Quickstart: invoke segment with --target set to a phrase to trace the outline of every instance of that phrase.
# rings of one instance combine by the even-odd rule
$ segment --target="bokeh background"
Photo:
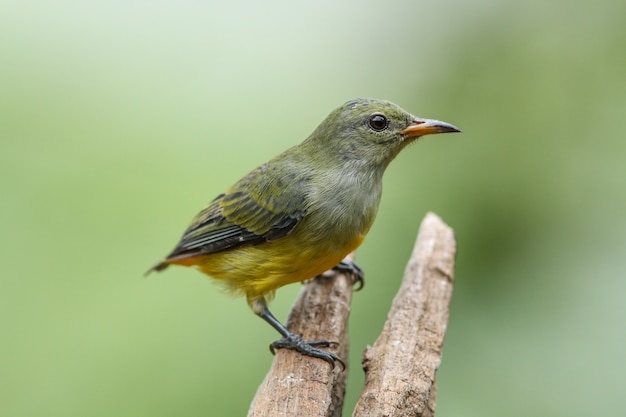
[[[389,1],[246,2],[110,0],[106,1],[5,1],[0,6],[0,251],[2,258],[0,298],[0,416],[243,416],[272,359],[267,347],[277,334],[249,312],[244,300],[224,297],[219,288],[196,271],[178,267],[143,279],[143,272],[171,249],[193,215],[208,201],[255,166],[306,137],[330,111],[350,98],[366,96],[390,99],[417,115],[449,121],[464,129],[464,134],[428,137],[406,150],[388,169],[379,217],[357,256],[368,277],[365,290],[355,295],[350,322],[351,346],[349,388],[344,415],[349,415],[362,386],[361,353],[379,334],[425,212],[434,211],[455,229],[459,246],[456,286],[439,380],[438,416],[626,416],[626,125],[626,4],[622,1]],[[272,310],[283,320],[300,286],[280,289]]]

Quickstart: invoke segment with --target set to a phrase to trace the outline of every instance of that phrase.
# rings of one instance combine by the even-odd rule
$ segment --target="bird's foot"
[[[353,290],[358,291],[362,289],[364,285],[364,273],[362,269],[355,263],[351,259],[346,258],[337,265],[332,269],[341,272],[347,272],[352,274],[353,280],[352,285],[359,285]]]
[[[273,342],[270,346],[270,350],[274,355],[276,349],[289,349],[294,350],[304,355],[322,359],[326,361],[334,367],[338,361],[341,365],[343,370],[347,369],[345,363],[334,353],[319,349],[319,347],[329,347],[338,345],[338,341],[324,340],[306,341],[300,336],[291,332],[287,337]]]

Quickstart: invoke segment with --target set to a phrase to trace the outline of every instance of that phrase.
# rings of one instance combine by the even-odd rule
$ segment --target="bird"
[[[245,296],[250,309],[279,332],[283,338],[272,343],[269,349],[293,349],[304,355],[325,360],[333,366],[338,362],[345,368],[345,363],[337,355],[321,348],[332,346],[333,340],[306,341],[299,335],[291,332],[270,312],[268,305],[278,288],[288,284],[305,281],[334,268],[354,272],[362,284],[362,271],[357,265],[344,258],[362,243],[376,216],[381,198],[383,174],[391,161],[408,145],[425,135],[456,132],[461,130],[450,123],[416,117],[390,101],[370,98],[358,98],[347,102],[330,113],[306,139],[253,170],[209,203],[195,217],[171,252],[147,272],[160,271],[171,265],[193,267],[220,282],[232,293]]]

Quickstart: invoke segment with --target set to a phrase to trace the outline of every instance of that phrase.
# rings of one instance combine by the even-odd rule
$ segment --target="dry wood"
[[[399,291],[395,298],[382,332],[373,346],[366,349],[363,358],[363,367],[366,373],[365,386],[353,413],[353,417],[386,416],[434,416],[436,402],[435,374],[440,362],[452,291],[456,244],[452,230],[435,215],[430,212],[422,222],[416,244]],[[334,369],[325,361],[304,356],[296,352],[282,349],[278,351],[268,374],[258,390],[249,410],[248,416],[341,416],[347,371],[338,365]],[[305,284],[290,314],[287,325],[291,331],[301,334],[306,340],[331,339],[339,341],[336,353],[347,362],[348,341],[347,324],[352,294],[352,276],[334,273],[329,277],[319,277]]]
[[[363,359],[363,367],[366,373],[365,387],[353,413],[354,417],[375,416],[433,416],[435,409],[435,374],[440,364],[444,337],[447,325],[452,291],[456,246],[453,231],[434,214],[429,213],[423,221],[413,253],[405,272],[403,282],[394,300],[382,332],[373,346],[366,349]]]

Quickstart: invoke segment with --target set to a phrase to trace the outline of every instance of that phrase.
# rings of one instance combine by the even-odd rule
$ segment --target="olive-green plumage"
[[[193,266],[225,283],[227,287],[246,296],[253,311],[262,316],[267,309],[266,300],[280,286],[311,278],[336,265],[362,242],[373,222],[378,208],[382,190],[382,176],[387,166],[404,147],[422,135],[460,131],[452,125],[434,120],[417,118],[389,101],[371,99],[357,99],[348,102],[331,113],[307,139],[252,171],[212,202],[196,216],[172,253],[153,269],[160,270],[171,264]]]

